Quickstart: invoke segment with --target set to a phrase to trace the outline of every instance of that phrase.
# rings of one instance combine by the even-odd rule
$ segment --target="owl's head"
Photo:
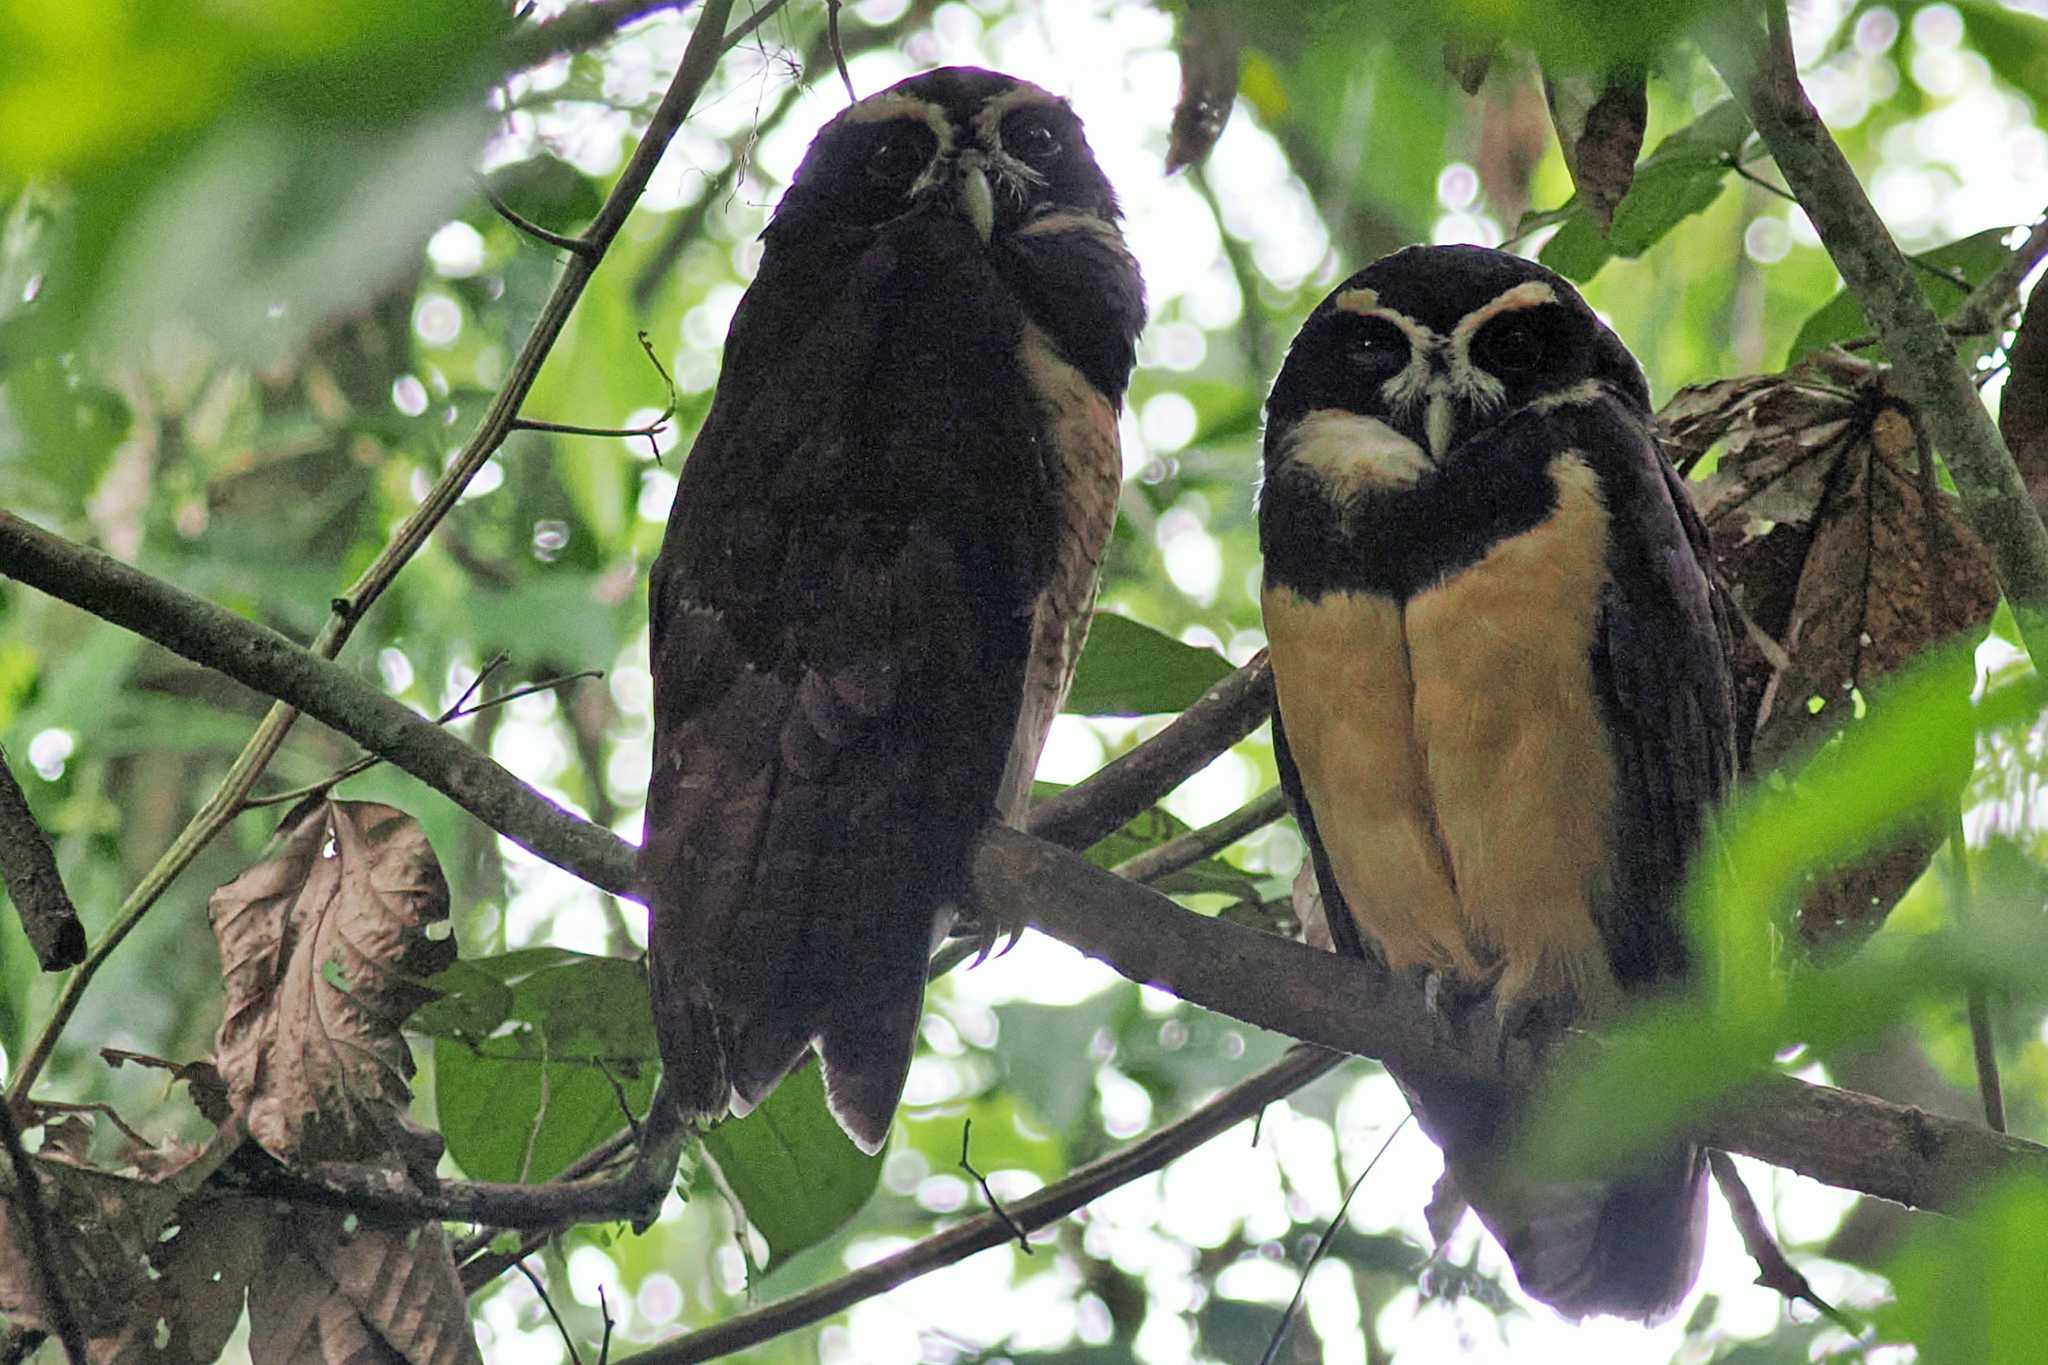
[[[1078,118],[1067,102],[1028,82],[974,67],[946,67],[922,73],[851,105],[825,125],[811,145],[777,214],[778,221],[813,216],[844,226],[877,226],[902,216],[936,207],[962,215],[986,242],[1066,212],[1109,223],[1117,217],[1116,196],[1094,160]]]
[[[1282,431],[1323,410],[1356,415],[1387,426],[1436,465],[1500,419],[1534,404],[1572,402],[1603,386],[1648,412],[1647,385],[1632,355],[1568,282],[1538,264],[1505,252],[1470,246],[1410,247],[1382,258],[1344,281],[1311,315],[1294,341],[1268,401],[1269,428]]]

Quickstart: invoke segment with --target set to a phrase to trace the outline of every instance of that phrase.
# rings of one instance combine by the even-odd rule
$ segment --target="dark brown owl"
[[[835,1117],[871,1153],[884,1142],[914,1049],[929,951],[954,923],[977,830],[1020,800],[1084,634],[1121,475],[1117,421],[1143,317],[1142,282],[1118,230],[1118,204],[1069,105],[1036,86],[988,71],[951,67],[917,76],[849,107],[820,131],[766,232],[761,269],[733,319],[714,403],[687,461],[650,587],[655,743],[639,878],[652,911],[649,959],[656,1019],[669,1086],[686,1116],[703,1119],[757,1103],[814,1047]]]

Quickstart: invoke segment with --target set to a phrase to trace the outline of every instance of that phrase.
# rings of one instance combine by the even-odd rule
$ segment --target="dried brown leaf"
[[[101,1054],[103,1061],[115,1068],[128,1063],[169,1072],[173,1081],[187,1083],[192,1101],[203,1117],[217,1125],[226,1121],[232,1111],[225,1082],[216,1066],[209,1060],[180,1063],[149,1054],[111,1047],[102,1047]]]
[[[1922,463],[1909,410],[1870,379],[1849,388],[1798,375],[1745,377],[1680,392],[1659,416],[1681,461],[1721,447],[1720,463],[1696,491],[1720,570],[1749,629],[1738,633],[1733,654],[1739,717],[1752,767],[1762,771],[1811,752],[1854,715],[1853,698],[1930,647],[1985,628],[1999,598],[1984,549]],[[1815,879],[1802,899],[1800,933],[1810,947],[1840,948],[1875,929],[1941,843],[1940,829],[1930,821],[1861,859]],[[1958,790],[1969,775],[1965,761],[1954,775]]]
[[[1181,92],[1172,117],[1165,168],[1167,175],[1204,161],[1220,136],[1230,116],[1239,85],[1242,39],[1234,17],[1223,4],[1192,4],[1180,27],[1178,51],[1181,71]]]
[[[76,1165],[88,1165],[95,1128],[90,1113],[70,1112],[50,1116],[43,1121],[43,1139],[39,1154],[47,1159],[60,1160]]]
[[[1614,211],[1632,185],[1647,121],[1646,77],[1642,69],[1623,67],[1597,78],[1575,73],[1545,73],[1545,93],[1563,154],[1582,204],[1604,232],[1611,227]]]
[[[351,1230],[345,1214],[326,1210],[300,1215],[276,1237],[267,1275],[250,1287],[251,1358],[286,1365],[478,1365],[482,1360],[470,1335],[466,1305],[443,1228],[433,1223],[404,1232],[364,1226]]]
[[[2000,430],[2038,509],[2048,506],[2048,296],[2037,290],[2031,297],[2008,355],[2009,368],[2000,403]]]
[[[128,1361],[119,1347],[140,1314],[136,1306],[153,1302],[148,1265],[176,1202],[175,1194],[151,1184],[63,1162],[37,1159],[35,1165],[52,1232],[53,1269],[89,1342],[94,1362]],[[0,1313],[23,1325],[48,1330],[50,1322],[39,1279],[29,1258],[27,1230],[14,1203],[0,1201]]]
[[[1499,222],[1518,223],[1530,206],[1534,176],[1550,148],[1551,124],[1541,87],[1533,72],[1516,62],[1511,77],[1499,66],[1496,77],[1482,89],[1476,114],[1477,134],[1473,162],[1486,198]]]
[[[412,1059],[400,1032],[402,1022],[432,994],[420,984],[454,960],[453,938],[429,933],[448,916],[448,887],[418,823],[391,807],[373,803],[327,802],[310,809],[286,832],[278,852],[214,893],[208,908],[225,966],[227,1002],[214,1058],[252,1138],[288,1165],[340,1161],[399,1164],[421,1181],[430,1181],[441,1146],[438,1136],[412,1122],[407,1111]]]

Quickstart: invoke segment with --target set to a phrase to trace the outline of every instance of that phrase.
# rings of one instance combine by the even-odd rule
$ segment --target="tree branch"
[[[2006,446],[1914,273],[1800,84],[1782,0],[1767,0],[1768,33],[1759,34],[1745,16],[1708,29],[1702,39],[1707,55],[1747,113],[1816,230],[1848,289],[1855,295],[1893,361],[1893,389],[1923,414],[1955,481],[1968,520],[1990,549],[1994,566],[2032,654],[2048,658],[2048,535]]]
[[[1191,1003],[1326,1048],[1374,1058],[1396,1069],[1482,1083],[1499,1083],[1441,1031],[1412,992],[1356,961],[1262,932],[1189,912],[1165,898],[1026,833],[992,825],[984,834],[971,871],[972,896],[1102,960],[1133,981],[1160,985]],[[467,745],[333,664],[314,658],[274,633],[88,549],[71,545],[0,512],[0,569],[64,600],[106,611],[109,618],[320,718],[447,795],[496,830],[599,887],[626,895],[636,851],[610,832],[564,811]],[[1761,1073],[1691,1128],[1702,1143],[1912,1206],[1948,1211],[1985,1179],[2025,1173],[2048,1181],[2048,1148],[1968,1123],[1774,1073]],[[1271,687],[1263,668],[1249,666],[1211,691],[1194,728],[1215,727],[1218,714],[1243,715],[1246,696]],[[1126,767],[1084,802],[1090,810],[1142,797]]]
[[[588,49],[609,40],[631,25],[660,12],[684,8],[692,0],[589,0],[541,24],[523,26],[505,44],[505,66],[508,71],[526,70],[558,56]]]
[[[23,792],[8,765],[4,750],[0,750],[0,875],[42,970],[55,971],[77,964],[86,954],[85,932],[59,873],[51,846],[36,822]]]
[[[439,790],[494,830],[524,830],[534,842],[512,835],[539,856],[621,894],[630,876],[631,851],[607,831],[574,817],[436,723],[358,680],[350,671],[299,646],[278,633],[186,593],[96,550],[64,540],[0,511],[0,572],[81,608],[280,700],[280,705],[315,717]]]
[[[1087,848],[1113,832],[1251,732],[1271,714],[1274,693],[1270,666],[1263,650],[1248,663],[1220,681],[1152,739],[1117,757],[1088,779],[1030,808],[1022,826],[1036,837],[1071,848]]]
[[[719,57],[738,37],[725,35],[733,0],[706,0],[678,70],[633,154],[582,239],[585,249],[571,254],[491,406],[428,494],[349,589],[334,600],[332,613],[309,650],[325,660],[335,658],[366,611],[455,506],[466,486],[506,439],[539,372],[587,284],[645,187],[664,151],[713,74]],[[10,1103],[25,1099],[97,970],[190,863],[235,818],[300,713],[282,702],[272,707],[210,797],[132,891],[105,934],[66,983],[51,1015],[16,1069],[6,1094]],[[785,1],[770,0],[754,18],[759,21]]]
[[[648,1365],[685,1365],[726,1355],[821,1319],[910,1280],[1012,1239],[1016,1228],[1028,1233],[1057,1221],[1102,1195],[1160,1167],[1220,1134],[1341,1063],[1343,1056],[1312,1047],[1295,1047],[1278,1062],[1229,1089],[1180,1120],[1122,1150],[1081,1167],[1058,1182],[1008,1206],[1006,1218],[992,1212],[971,1219],[823,1285],[652,1348],[633,1358]]]

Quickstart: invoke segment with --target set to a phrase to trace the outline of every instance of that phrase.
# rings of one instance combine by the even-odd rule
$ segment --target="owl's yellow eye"
[[[915,178],[928,161],[929,153],[926,141],[912,132],[887,135],[868,156],[867,173],[877,183],[888,185],[903,185]]]

